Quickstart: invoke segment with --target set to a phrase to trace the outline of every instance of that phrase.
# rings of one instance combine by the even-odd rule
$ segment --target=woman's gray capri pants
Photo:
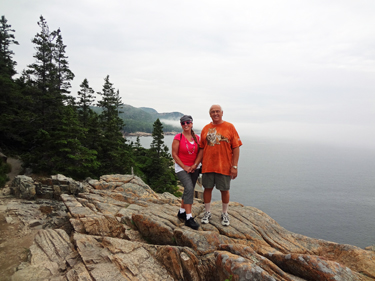
[[[183,201],[184,199],[184,204],[193,204],[194,194],[194,189],[198,178],[200,173],[200,169],[196,169],[193,173],[188,173],[184,170],[179,172],[176,174],[178,178],[184,187],[184,191],[182,197]]]

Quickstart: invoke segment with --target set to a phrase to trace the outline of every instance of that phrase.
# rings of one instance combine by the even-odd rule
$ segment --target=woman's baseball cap
[[[180,118],[180,122],[190,121],[194,121],[193,120],[192,116],[188,115],[185,115]]]

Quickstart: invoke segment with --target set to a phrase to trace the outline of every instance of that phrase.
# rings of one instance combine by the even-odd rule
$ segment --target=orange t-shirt
[[[205,126],[201,132],[201,136],[199,144],[200,148],[204,149],[202,163],[202,173],[209,173],[213,172],[225,175],[231,175],[232,157],[233,154],[232,149],[238,147],[242,145],[240,138],[235,128],[231,123],[224,121],[223,123],[216,125],[211,123]]]

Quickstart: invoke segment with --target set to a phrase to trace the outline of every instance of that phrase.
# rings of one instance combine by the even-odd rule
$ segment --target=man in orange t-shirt
[[[209,111],[212,122],[204,127],[202,131],[199,145],[201,149],[194,165],[198,165],[202,159],[202,181],[204,189],[204,194],[205,212],[201,222],[208,224],[211,217],[210,209],[212,195],[212,191],[214,186],[221,191],[222,207],[222,225],[229,226],[229,221],[228,208],[230,196],[229,192],[230,186],[230,181],[236,178],[238,171],[239,149],[242,143],[238,134],[235,128],[231,123],[227,122],[222,119],[223,111],[220,105],[212,105]]]

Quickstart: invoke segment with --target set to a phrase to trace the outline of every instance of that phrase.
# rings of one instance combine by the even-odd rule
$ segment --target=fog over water
[[[252,120],[236,122],[223,118],[225,120],[234,124],[240,136],[253,137],[268,139],[274,139],[288,141],[301,141],[318,144],[329,145],[351,149],[356,149],[358,148],[375,152],[375,138],[375,129],[364,126],[357,125],[353,126],[335,124],[337,125],[323,124],[308,124],[288,122],[279,121],[281,122],[258,124],[250,122]],[[194,130],[200,132],[203,127],[211,121],[207,113],[207,119],[194,119]],[[174,120],[161,120],[165,123],[180,127],[179,122]]]
[[[260,209],[276,220],[279,224],[288,230],[311,237],[340,243],[355,245],[363,248],[375,244],[375,172],[375,152],[360,148],[344,148],[331,145],[318,144],[309,142],[281,140],[253,137],[242,137],[243,145],[240,149],[239,173],[238,178],[231,182],[231,200]],[[145,147],[149,147],[152,137],[140,137],[141,144]],[[170,147],[174,136],[165,136],[165,144]],[[213,191],[213,200],[220,200],[220,191]]]

